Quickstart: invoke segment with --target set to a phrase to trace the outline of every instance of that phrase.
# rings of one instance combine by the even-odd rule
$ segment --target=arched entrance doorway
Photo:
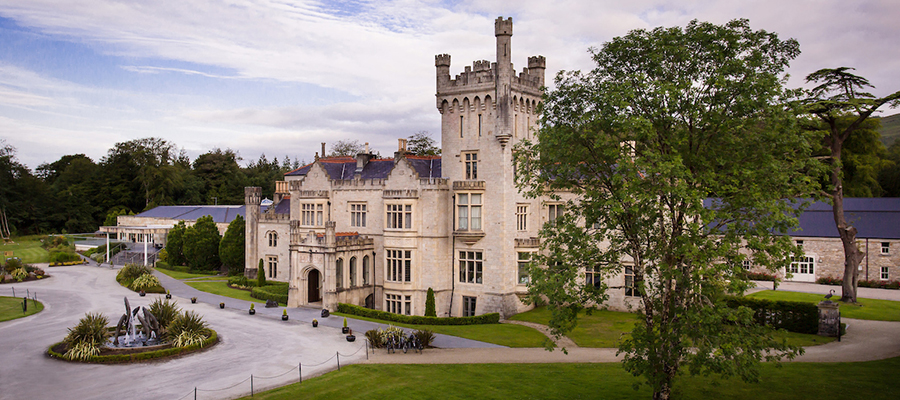
[[[320,286],[321,279],[320,272],[316,269],[311,269],[308,274],[307,281],[307,289],[308,297],[307,302],[310,303],[318,302],[322,300]]]

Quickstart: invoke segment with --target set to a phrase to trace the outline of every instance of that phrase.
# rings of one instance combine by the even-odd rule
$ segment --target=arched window
[[[368,256],[364,256],[362,263],[363,285],[369,285],[370,281],[369,272],[370,268],[369,267],[369,258]]]
[[[355,287],[357,284],[357,278],[356,280],[357,271],[356,267],[357,261],[356,257],[352,257],[349,262],[349,273],[350,287]]]
[[[336,262],[336,288],[342,288],[343,286],[343,259],[338,258]]]
[[[268,241],[269,247],[276,247],[277,245],[278,236],[276,232],[272,231],[271,230],[268,234]]]

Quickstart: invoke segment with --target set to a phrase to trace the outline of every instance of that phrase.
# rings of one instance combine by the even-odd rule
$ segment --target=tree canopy
[[[784,267],[798,250],[786,236],[774,236],[770,232],[784,232],[796,224],[797,206],[786,200],[813,193],[817,181],[808,174],[816,165],[810,155],[815,136],[801,130],[789,101],[797,94],[784,88],[786,66],[800,53],[798,43],[761,30],[751,30],[748,20],[734,20],[722,26],[694,21],[683,27],[636,30],[590,51],[597,68],[589,72],[563,71],[556,76],[555,89],[546,93],[542,123],[535,144],[524,141],[516,146],[517,182],[526,194],[566,201],[566,213],[542,227],[542,251],[531,268],[530,300],[547,302],[553,313],[550,326],[558,336],[574,328],[579,310],[601,305],[613,293],[630,299],[641,320],[619,347],[627,371],[644,377],[658,399],[668,398],[676,375],[685,369],[691,373],[716,373],[752,381],[758,378],[757,361],[793,357],[802,350],[773,339],[771,329],[753,323],[750,310],[724,306],[725,295],[742,293],[749,285],[741,266],[744,259],[771,270]]]
[[[197,219],[194,225],[185,230],[182,250],[190,270],[218,270],[221,265],[219,254],[219,245],[222,240],[212,216],[204,216]]]
[[[423,156],[434,156],[441,155],[441,148],[437,146],[435,140],[430,137],[428,131],[420,131],[408,137],[407,150],[414,155]]]
[[[847,174],[857,170],[846,168],[874,163],[870,158],[866,159],[858,156],[855,150],[872,141],[870,116],[885,104],[895,107],[900,105],[900,91],[884,97],[878,98],[864,90],[873,87],[868,80],[851,72],[853,68],[842,67],[833,69],[821,69],[807,76],[806,81],[818,83],[804,100],[805,111],[815,117],[819,124],[815,127],[824,132],[823,139],[829,154],[825,159],[830,166],[828,173],[830,186],[824,194],[831,200],[836,227],[842,241],[845,258],[841,300],[845,302],[857,302],[858,267],[865,256],[856,243],[857,229],[844,217],[843,206],[845,191],[849,194],[860,185],[879,186],[876,172],[861,168],[860,174]],[[855,185],[845,188],[847,183]]]
[[[224,267],[228,269],[229,274],[233,275],[242,274],[244,270],[245,256],[245,221],[242,216],[238,215],[229,225],[219,245],[219,257]]]

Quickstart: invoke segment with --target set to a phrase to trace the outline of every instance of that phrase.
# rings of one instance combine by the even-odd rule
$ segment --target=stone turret
[[[258,251],[256,239],[258,238],[258,227],[260,214],[261,192],[261,187],[245,187],[245,236],[247,244],[245,254],[245,271],[250,270],[257,270]]]

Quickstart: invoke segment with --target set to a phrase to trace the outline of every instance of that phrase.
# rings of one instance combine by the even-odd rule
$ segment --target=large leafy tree
[[[243,189],[246,185],[246,178],[238,163],[240,157],[231,149],[222,150],[217,148],[198,157],[193,164],[194,174],[203,184],[204,190],[200,201],[205,204],[242,204],[244,199],[243,194]]]
[[[437,146],[435,140],[429,136],[428,131],[420,131],[408,137],[407,150],[415,155],[424,156],[432,156],[441,155],[441,148]]]
[[[182,250],[190,270],[214,270],[219,268],[221,264],[219,256],[219,245],[222,240],[212,216],[204,216],[197,219],[194,225],[186,229],[184,235],[183,246]]]
[[[187,229],[184,221],[180,221],[167,233],[166,247],[165,247],[168,254],[167,260],[170,265],[177,266],[186,265],[187,261],[184,255],[184,237]]]
[[[219,245],[219,256],[222,263],[228,270],[229,274],[233,275],[242,274],[244,270],[245,254],[245,222],[242,216],[238,215],[229,225]]]
[[[843,150],[852,136],[864,132],[868,118],[881,107],[887,104],[893,107],[900,105],[900,91],[884,97],[878,98],[864,90],[873,87],[867,79],[850,73],[854,68],[842,67],[833,69],[822,69],[807,76],[806,81],[819,84],[810,91],[809,97],[805,99],[806,111],[817,118],[825,128],[824,142],[830,153],[826,159],[830,166],[830,186],[825,194],[832,202],[834,220],[843,245],[845,260],[841,301],[855,303],[857,299],[858,267],[865,255],[858,247],[856,241],[857,229],[846,219],[843,209],[845,178],[842,173],[842,168],[845,157]]]
[[[567,200],[566,214],[541,229],[543,251],[531,269],[530,293],[534,301],[546,300],[553,313],[550,325],[557,336],[575,327],[579,310],[603,304],[614,290],[631,294],[641,320],[619,347],[626,369],[651,385],[656,399],[670,398],[674,378],[681,372],[721,374],[756,381],[758,361],[792,357],[802,350],[774,339],[770,328],[753,323],[751,310],[724,306],[725,295],[742,293],[749,285],[741,270],[743,259],[772,270],[783,268],[798,250],[786,236],[771,235],[795,226],[797,210],[788,199],[811,194],[815,183],[807,169],[817,166],[810,156],[815,137],[801,130],[787,99],[797,94],[783,89],[785,67],[800,53],[795,40],[780,40],[775,33],[751,30],[748,20],[734,20],[723,26],[693,21],[684,27],[637,30],[590,51],[597,67],[588,73],[562,71],[556,78],[556,89],[546,94],[538,143],[521,142],[517,147],[517,181],[526,194]],[[586,286],[585,271],[599,277]],[[626,267],[633,280],[622,278]]]

